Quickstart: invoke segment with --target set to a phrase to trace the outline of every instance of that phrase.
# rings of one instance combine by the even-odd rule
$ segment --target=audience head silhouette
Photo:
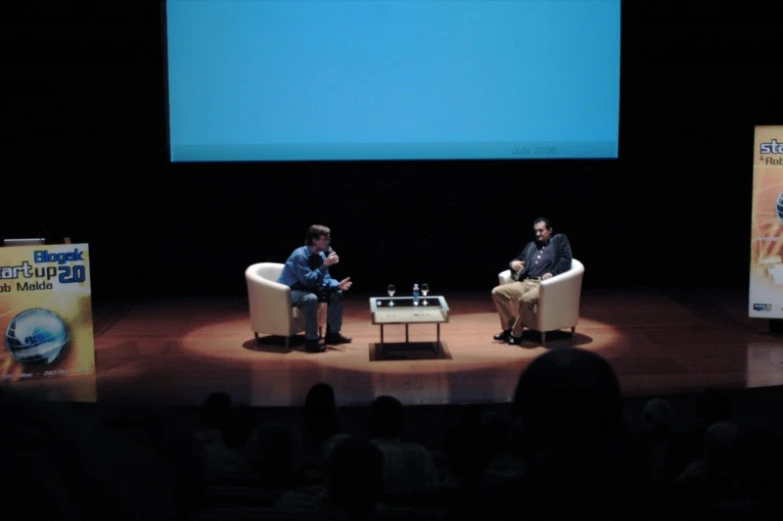
[[[335,409],[336,404],[335,394],[332,385],[322,382],[312,386],[308,392],[305,401],[305,411],[309,414],[317,414],[326,412],[330,412]]]
[[[672,427],[674,415],[670,404],[665,400],[659,398],[655,398],[649,400],[645,405],[643,410],[642,417],[645,427],[649,432],[660,433],[669,432]]]
[[[238,449],[244,447],[247,443],[250,437],[254,427],[254,420],[252,410],[248,405],[238,405],[233,409],[222,430],[222,437],[224,445],[228,448],[233,449]]]
[[[215,392],[208,396],[202,405],[201,412],[202,420],[207,427],[217,429],[222,428],[225,423],[231,415],[232,407],[232,399],[226,392]]]
[[[707,426],[711,425],[714,423],[723,421],[727,422],[731,420],[732,412],[731,402],[725,392],[715,389],[707,389],[703,390],[697,394],[696,401],[697,417]]]
[[[374,510],[383,492],[384,476],[383,472],[384,458],[381,450],[368,441],[354,437],[348,437],[336,444],[327,459],[327,472],[325,482],[331,506],[344,511],[355,511],[366,512]]]
[[[391,396],[378,396],[371,404],[370,408],[368,422],[368,426],[370,433],[373,438],[396,438],[400,436],[403,424],[403,416],[402,403],[397,399]]]
[[[514,401],[515,412],[520,417],[526,437],[554,442],[614,437],[620,434],[623,423],[621,390],[615,371],[605,359],[594,353],[578,348],[552,350],[538,357],[523,371],[518,380]]]

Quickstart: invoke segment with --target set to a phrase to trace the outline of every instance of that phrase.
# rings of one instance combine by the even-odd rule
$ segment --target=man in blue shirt
[[[341,344],[351,342],[351,338],[343,336],[340,332],[342,326],[343,310],[342,292],[349,290],[352,284],[350,277],[338,282],[329,275],[329,267],[339,262],[339,256],[330,248],[331,236],[329,227],[315,224],[307,230],[305,245],[294,250],[286,261],[278,282],[290,286],[292,305],[300,309],[306,319],[305,334],[305,346],[307,350],[319,352],[326,349],[320,345],[317,321],[317,311],[320,300],[328,302],[327,327],[326,344]]]
[[[509,344],[520,344],[523,327],[534,323],[534,309],[538,299],[541,280],[542,281],[570,270],[572,262],[572,252],[568,238],[563,234],[553,234],[551,222],[545,218],[538,218],[533,223],[536,240],[528,243],[523,250],[509,265],[513,273],[514,282],[497,286],[492,291],[492,297],[499,315],[503,330],[494,336],[495,340],[505,341]]]

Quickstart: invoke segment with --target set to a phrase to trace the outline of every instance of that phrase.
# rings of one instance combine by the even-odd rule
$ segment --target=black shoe
[[[507,341],[508,339],[511,335],[511,330],[509,329],[510,330],[505,330],[500,333],[496,334],[493,338],[494,340],[503,341]]]
[[[305,349],[309,352],[324,352],[326,347],[320,344],[320,339],[305,339]]]
[[[506,342],[510,345],[521,345],[522,343],[522,336],[516,337],[510,334]]]
[[[350,343],[352,340],[352,338],[346,337],[339,333],[327,333],[325,342],[332,345]]]

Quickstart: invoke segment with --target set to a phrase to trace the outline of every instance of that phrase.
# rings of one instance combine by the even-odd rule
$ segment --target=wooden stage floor
[[[98,305],[93,309],[97,376],[14,383],[18,389],[49,400],[108,403],[147,403],[161,405],[199,405],[211,391],[228,391],[236,401],[255,406],[300,406],[310,386],[323,380],[334,385],[339,406],[363,406],[380,394],[392,394],[406,404],[502,403],[511,400],[518,376],[530,361],[547,350],[576,346],[602,354],[616,368],[625,396],[665,395],[696,391],[705,387],[736,389],[783,385],[783,337],[768,332],[768,322],[746,318],[746,294],[713,290],[619,290],[584,291],[580,323],[572,340],[569,332],[548,335],[546,348],[540,346],[540,336],[528,333],[523,346],[511,346],[491,340],[500,328],[489,293],[445,294],[452,313],[450,322],[441,326],[441,347],[434,353],[435,324],[411,325],[409,346],[404,345],[404,326],[385,326],[385,341],[395,343],[379,351],[380,327],[372,325],[367,295],[347,294],[343,333],[353,337],[353,342],[316,354],[305,352],[300,343],[287,350],[281,339],[269,338],[258,346],[249,327],[246,298],[166,299]]]

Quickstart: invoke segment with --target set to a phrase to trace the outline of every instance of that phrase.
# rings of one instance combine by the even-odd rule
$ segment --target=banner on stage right
[[[774,319],[783,318],[783,126],[756,126],[755,131],[753,174],[753,193],[752,204],[750,277],[749,286],[749,317]]]

